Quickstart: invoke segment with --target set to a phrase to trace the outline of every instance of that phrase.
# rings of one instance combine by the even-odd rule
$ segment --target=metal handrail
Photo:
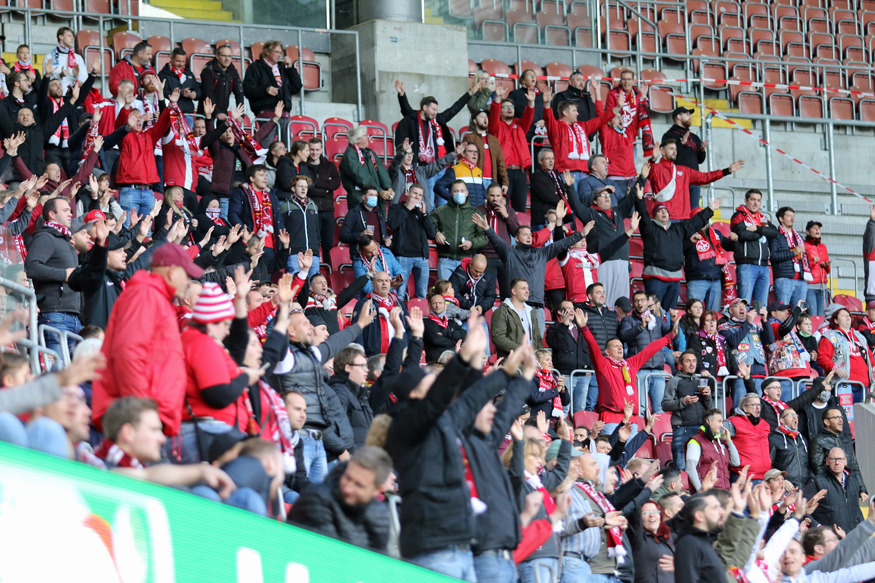
[[[18,340],[19,344],[26,347],[31,351],[32,365],[32,374],[40,374],[49,368],[43,368],[40,364],[39,355],[44,354],[52,358],[53,362],[58,362],[61,360],[61,356],[55,351],[39,344],[26,339]]]
[[[726,408],[727,395],[726,397],[728,383],[729,380],[736,381],[742,379],[737,375],[727,375],[721,379],[720,383],[722,396],[720,409],[722,413],[725,421],[727,417],[727,406]],[[733,406],[737,406],[737,403],[733,402]]]
[[[639,385],[638,390],[638,394],[639,416],[644,417],[643,412],[648,410],[647,407],[647,400],[648,396],[646,390],[643,391]],[[648,384],[651,377],[661,377],[666,380],[670,379],[673,375],[663,372],[647,373],[644,378],[645,387]]]
[[[575,375],[579,375],[588,374],[595,375],[595,371],[588,369],[575,369],[569,375],[571,387],[570,388],[566,387],[569,392],[570,397],[570,401],[569,406],[572,413],[572,419],[575,411],[574,408],[574,379]]]
[[[859,280],[856,261],[849,258],[830,258],[830,263],[848,263],[853,267],[854,279],[854,292],[857,292]],[[828,281],[830,296],[834,297],[834,286],[832,274],[829,275]],[[835,278],[838,279],[838,274],[836,271]]]
[[[35,291],[32,287],[28,287],[14,281],[0,277],[0,286],[1,286],[24,296],[28,309],[28,333],[30,344],[39,346],[37,333],[38,325],[37,304]],[[31,366],[32,370],[35,374],[40,370],[38,353],[32,351],[31,356]],[[22,340],[20,343],[25,344]]]
[[[62,363],[65,367],[70,365],[71,360],[71,356],[69,348],[68,341],[72,340],[76,342],[80,342],[84,339],[76,334],[45,324],[40,324],[38,328],[40,343],[42,346],[46,346],[45,332],[55,334],[59,337],[59,341],[61,348],[61,359]]]

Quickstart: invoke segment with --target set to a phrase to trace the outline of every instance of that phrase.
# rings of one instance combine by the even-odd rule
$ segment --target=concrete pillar
[[[467,66],[467,33],[464,27],[453,25],[441,25],[373,20],[351,28],[359,32],[363,106],[365,118],[381,120],[391,128],[392,123],[401,119],[394,83],[396,79],[403,80],[409,101],[416,110],[421,98],[428,95],[436,97],[441,110],[449,106],[468,89]],[[352,103],[356,101],[354,40],[338,34],[332,46],[331,63],[334,101]],[[449,124],[456,128],[469,124],[468,114],[466,109]]]
[[[420,0],[360,0],[358,3],[358,17],[360,22],[366,22],[370,20],[386,20],[422,23],[422,4]]]

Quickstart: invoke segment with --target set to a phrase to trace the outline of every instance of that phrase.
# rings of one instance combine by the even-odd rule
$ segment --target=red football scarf
[[[239,122],[229,117],[226,122],[231,128],[235,139],[252,160],[254,164],[262,164],[266,158],[268,150],[261,147],[255,139],[244,130]]]
[[[172,66],[173,65],[168,65],[170,70],[178,77],[180,82],[184,82],[185,78],[185,74],[184,69],[178,69]]]
[[[814,281],[811,273],[811,269],[807,253],[803,251],[800,258],[794,253],[793,258],[794,268],[797,273],[801,272],[802,276],[805,281]],[[798,246],[804,246],[804,242],[800,235],[793,229],[786,230],[782,224],[779,229],[786,241],[791,252]]]
[[[116,444],[107,438],[105,438],[94,453],[99,458],[104,460],[111,466],[126,468],[136,468],[140,469],[145,467],[140,461],[126,453]]]
[[[16,71],[22,71],[27,72],[29,71],[35,74],[36,72],[31,62],[25,63],[19,61],[12,67]]]
[[[535,373],[539,383],[539,392],[544,392],[556,389],[558,384],[554,376],[551,371],[540,368]],[[552,405],[553,409],[552,414],[553,417],[562,417],[564,413],[561,398],[558,394],[552,401]]]
[[[580,124],[576,122],[572,124],[559,120],[564,127],[568,135],[569,149],[567,157],[572,160],[588,160],[590,156],[590,152],[589,141],[584,129]]]
[[[65,225],[55,222],[45,222],[45,226],[52,228],[59,232],[66,237],[71,237],[71,233],[69,229]]]
[[[65,47],[59,44],[56,48],[59,54],[67,54],[67,63],[68,67],[72,70],[76,65],[75,53],[72,48]]]
[[[66,146],[69,136],[69,124],[65,117],[62,122],[52,137],[59,139],[59,146]],[[57,113],[60,108],[64,105],[63,97],[59,99],[50,96],[49,98],[52,104],[52,114]]]
[[[733,225],[742,222],[756,226],[762,226],[763,222],[763,216],[758,210],[754,215],[745,205],[741,204],[736,210],[739,214],[732,221]]]
[[[369,270],[377,264],[377,257],[370,261],[360,250],[359,254],[360,258],[365,266]],[[377,251],[379,259],[379,265],[381,265],[384,270],[388,271],[389,269],[388,265],[385,260],[382,249],[383,246],[377,245]]]
[[[177,103],[171,103],[168,109],[170,110],[170,126],[174,136],[174,141],[181,145],[186,154],[193,155],[198,155],[199,151],[198,144],[189,125],[186,120],[184,115]]]
[[[779,421],[778,427],[778,431],[786,435],[792,439],[795,440],[799,434],[799,430],[793,430],[783,423],[784,422]],[[805,443],[803,440],[803,444]],[[783,402],[780,403],[783,404]],[[806,447],[807,450],[807,444]]]
[[[253,219],[254,233],[263,238],[270,234],[274,233],[273,216],[273,212],[271,200],[268,191],[256,192],[251,185],[247,184],[242,186],[250,206],[251,214]]]
[[[708,227],[699,232],[703,235],[700,240],[696,242],[695,247],[699,260],[703,261],[714,258],[717,265],[725,265],[728,261],[726,254],[713,228]]]
[[[446,151],[442,134],[442,130],[439,123],[433,119],[427,122],[429,127],[427,136],[422,118],[421,112],[417,112],[417,119],[419,126],[419,158],[421,162],[431,163],[440,158],[446,156]],[[437,145],[437,153],[435,153],[433,138]]]
[[[389,319],[391,310],[398,305],[397,297],[394,293],[390,292],[388,296],[384,298],[372,292],[366,296],[376,304],[379,316],[379,320],[381,336],[380,341],[381,344],[380,349],[381,353],[387,353],[391,338],[394,334],[394,329],[391,325]]]
[[[607,535],[608,553],[609,557],[615,558],[618,565],[624,564],[624,559],[626,552],[622,543],[622,533],[617,526],[606,531]],[[576,485],[584,491],[590,499],[596,503],[604,514],[615,511],[615,509],[609,500],[600,492],[596,490],[587,482],[576,482]]]
[[[627,395],[631,396],[635,393],[632,385],[633,379],[631,371],[628,362],[624,359],[619,361],[610,356],[606,356],[606,358],[612,365],[621,369]]]
[[[526,481],[529,486],[542,493],[543,497],[543,503],[546,513],[549,515],[553,514],[556,508],[556,504],[549,492],[543,485],[538,475],[525,472],[526,476]]]
[[[782,411],[788,408],[787,404],[781,400],[773,401],[763,393],[762,400],[764,401],[775,409],[777,413],[779,418]]]
[[[282,76],[279,67],[278,63],[270,65],[276,84],[277,82],[277,87],[282,87]]]

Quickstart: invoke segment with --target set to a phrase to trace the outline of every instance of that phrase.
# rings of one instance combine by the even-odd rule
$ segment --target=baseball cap
[[[773,312],[785,310],[790,310],[791,308],[790,306],[781,302],[775,301],[769,303],[767,307],[767,312]]]
[[[779,477],[779,476],[784,477],[787,475],[786,471],[782,471],[777,469],[771,469],[764,473],[763,481],[767,481]]]
[[[671,116],[672,118],[676,117],[681,114],[686,113],[692,114],[696,111],[694,109],[690,109],[683,107],[676,107],[672,112]]]
[[[810,229],[815,226],[822,228],[822,223],[818,221],[812,220],[811,220],[807,222],[805,229],[806,231]]]
[[[747,306],[749,305],[747,301],[743,298],[739,298],[737,297],[733,299],[732,299],[729,304],[730,307],[740,302],[742,302]]]
[[[548,447],[545,455],[545,459],[547,462],[551,461],[557,457],[559,450],[561,446],[561,440],[556,439],[552,441]],[[580,457],[584,452],[576,448],[572,447],[571,452],[572,458]]]
[[[191,258],[186,250],[178,244],[174,243],[166,243],[157,249],[154,253],[151,260],[150,267],[165,267],[178,266],[183,268],[190,277],[198,278],[203,276],[204,270],[193,263]]]
[[[614,306],[619,308],[625,312],[632,312],[633,308],[631,301],[628,297],[624,296],[620,296],[615,302]]]

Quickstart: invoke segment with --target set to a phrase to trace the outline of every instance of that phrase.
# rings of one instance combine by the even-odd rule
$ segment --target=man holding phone
[[[672,455],[678,469],[682,470],[686,469],[685,444],[699,431],[705,412],[712,407],[711,387],[708,379],[696,374],[697,356],[694,351],[686,351],[679,357],[679,372],[665,384],[665,392],[661,405],[663,410],[671,412],[672,438]]]
[[[389,206],[387,224],[393,233],[391,249],[401,267],[402,282],[399,288],[399,293],[402,297],[407,290],[406,284],[412,272],[414,277],[416,298],[426,298],[429,275],[428,257],[429,253],[428,245],[429,239],[434,239],[437,231],[427,212],[423,198],[425,188],[420,184],[413,184],[399,203],[393,204]]]

